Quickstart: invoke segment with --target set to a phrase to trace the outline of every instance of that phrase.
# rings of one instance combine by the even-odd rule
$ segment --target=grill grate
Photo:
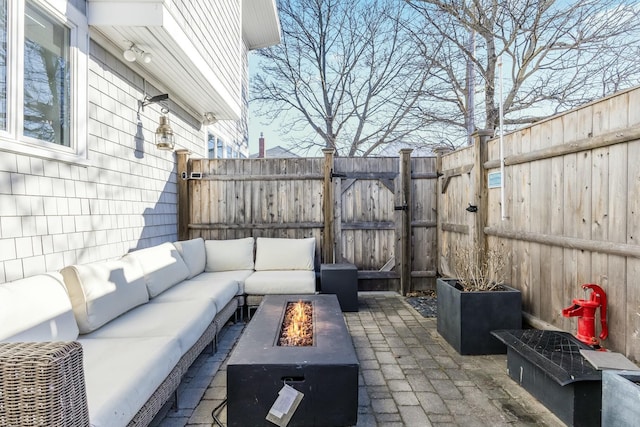
[[[530,329],[520,330],[497,331],[493,334],[511,348],[519,353],[528,360],[553,378],[562,385],[576,381],[600,380],[600,374],[580,353],[580,349],[590,349],[592,348],[582,343],[572,335],[564,332]]]

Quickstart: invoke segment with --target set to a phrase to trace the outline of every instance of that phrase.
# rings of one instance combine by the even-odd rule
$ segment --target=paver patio
[[[372,292],[359,294],[359,312],[345,313],[346,322],[352,336],[360,364],[358,426],[564,426],[562,422],[527,392],[507,376],[505,355],[477,356],[460,356],[437,334],[435,318],[424,318],[398,294],[386,292]],[[245,325],[240,323],[224,327],[216,354],[203,353],[193,366],[182,385],[177,411],[164,410],[152,425],[162,427],[193,426],[216,426],[211,412],[224,401],[226,393],[226,360]],[[216,413],[218,420],[226,426],[226,409],[223,405]]]

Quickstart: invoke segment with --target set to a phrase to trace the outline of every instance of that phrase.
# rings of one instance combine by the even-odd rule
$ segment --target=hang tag
[[[290,386],[285,384],[282,389],[278,392],[278,396],[266,417],[267,420],[281,427],[285,427],[289,422],[300,402],[304,396],[304,394]]]

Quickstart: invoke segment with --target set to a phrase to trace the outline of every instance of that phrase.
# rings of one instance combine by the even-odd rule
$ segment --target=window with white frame
[[[222,139],[218,138],[217,140],[216,157],[217,158],[223,158],[224,150],[224,143]]]
[[[87,83],[88,28],[85,16],[67,2],[39,0],[0,0],[0,148],[32,155],[75,161],[86,159]]]

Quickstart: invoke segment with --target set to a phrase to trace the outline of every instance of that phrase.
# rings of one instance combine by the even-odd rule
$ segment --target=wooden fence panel
[[[418,192],[419,200],[407,196],[411,202],[407,210],[417,209],[417,222],[413,225],[414,241],[419,241],[407,255],[409,261],[405,262],[398,251],[403,212],[395,209],[407,195],[402,192],[399,174],[399,158],[334,158],[329,152],[326,158],[252,159],[188,159],[187,152],[179,152],[180,174],[188,184],[178,197],[188,202],[189,208],[179,219],[179,230],[186,230],[179,238],[231,239],[252,236],[299,238],[314,236],[317,241],[318,262],[324,262],[322,247],[326,230],[330,230],[331,259],[326,262],[353,262],[359,269],[360,286],[361,290],[400,290],[400,266],[411,265],[411,260],[418,260],[418,271],[409,276],[409,288],[403,290],[435,288],[436,234],[433,230],[436,216],[435,173],[435,158],[411,158],[412,168],[419,172],[414,183],[406,187]],[[411,286],[411,275],[416,278],[415,286]],[[333,205],[331,209],[325,210],[326,203]],[[330,223],[324,219],[328,211]]]
[[[418,249],[413,252],[411,277],[414,289],[435,289],[435,279],[437,272],[437,178],[436,161],[426,162],[421,159],[415,159],[411,160],[412,182],[412,204],[411,208],[412,220],[412,247]]]
[[[504,136],[504,198],[506,217],[502,218],[500,188],[488,189],[485,230],[490,247],[504,244],[510,251],[509,278],[513,286],[522,290],[525,315],[535,324],[558,327],[570,331],[576,331],[577,319],[561,317],[561,309],[571,305],[573,298],[586,298],[580,286],[586,283],[599,283],[609,296],[608,314],[610,338],[603,343],[606,347],[622,352],[634,360],[640,360],[640,283],[637,279],[640,273],[640,161],[640,111],[634,107],[640,100],[640,87],[598,101]],[[451,206],[467,205],[469,196],[452,181],[445,192],[438,191],[439,223],[440,272],[446,274],[446,255],[455,240],[464,241],[453,230],[463,230],[462,223],[455,227]],[[468,159],[462,159],[470,149],[466,148],[442,156],[439,184],[442,188],[447,171],[467,167]],[[486,174],[499,171],[501,161],[498,137],[487,142],[488,160],[481,167]],[[476,183],[459,179],[460,183],[471,185]],[[469,191],[479,193],[482,189],[476,188]]]
[[[441,160],[441,176],[438,181],[438,254],[439,258],[438,263],[440,273],[450,276],[454,275],[454,255],[459,248],[473,244],[472,240],[475,229],[473,213],[466,210],[469,206],[478,204],[472,176],[473,165],[474,152],[472,147],[468,147],[443,156]]]

